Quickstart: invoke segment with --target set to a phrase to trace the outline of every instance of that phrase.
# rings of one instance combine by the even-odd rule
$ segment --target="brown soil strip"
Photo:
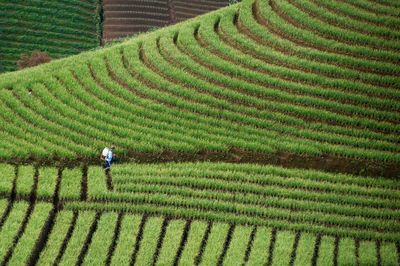
[[[202,239],[199,250],[199,252],[196,256],[194,260],[194,265],[199,266],[202,260],[203,254],[205,250],[208,240],[211,230],[212,226],[212,222],[210,221],[209,221],[205,232]]]
[[[143,238],[144,228],[148,217],[147,215],[143,215],[139,226],[138,235],[137,233],[134,249],[132,255],[131,254],[130,266],[134,266],[136,263],[137,255],[139,251],[142,238]]]
[[[360,246],[360,240],[358,239],[353,240],[355,241],[355,252],[356,262],[357,266],[361,265],[360,264],[360,256],[359,252]]]
[[[53,197],[53,204],[55,208],[59,207],[57,206],[59,202],[59,194],[61,187],[62,174],[64,169],[63,167],[59,167],[58,170],[57,177],[57,181],[56,186]]]
[[[39,238],[36,242],[35,246],[32,252],[28,261],[27,265],[32,266],[36,265],[40,257],[40,255],[45,246],[52,231],[55,221],[55,219],[57,215],[57,209],[53,208],[49,214],[49,215],[41,231]]]
[[[155,266],[157,262],[163,243],[166,233],[167,228],[169,223],[169,220],[166,216],[163,221],[159,237],[158,238],[157,246],[154,255],[153,253],[152,266]]]
[[[113,238],[108,250],[107,258],[105,264],[106,265],[110,265],[114,253],[119,239],[121,226],[123,217],[123,213],[119,213],[118,216],[117,222],[115,227],[114,232]]]
[[[313,12],[303,5],[295,1],[291,0],[289,2],[298,9],[305,13],[309,16],[319,20],[320,21],[328,25],[333,25],[344,30],[351,30],[358,33],[366,35],[383,40],[392,40],[394,39],[383,34],[379,34],[379,32],[373,32],[369,31],[366,29],[362,29],[355,27],[350,24],[343,25],[341,23],[329,18]],[[310,0],[310,2],[311,2],[320,8],[323,8],[329,11],[329,13],[336,14],[334,15],[340,16],[340,14],[335,12],[330,11],[332,10],[321,6],[314,0]],[[352,19],[350,18],[346,16],[347,19]]]
[[[277,230],[276,228],[273,228],[271,233],[271,237],[269,246],[268,255],[268,259],[266,263],[267,266],[272,266],[273,260],[273,255],[275,247],[276,240]]]
[[[338,258],[339,248],[339,244],[340,238],[337,236],[335,239],[334,245],[333,260],[333,265],[336,266],[338,265]]]
[[[101,214],[100,212],[97,212],[92,224],[89,230],[88,234],[86,238],[83,246],[78,257],[76,264],[76,266],[78,266],[82,265],[85,257],[87,253],[89,248],[92,241],[93,236],[97,229],[98,222],[100,218]]]
[[[74,210],[72,219],[66,235],[61,246],[57,256],[53,264],[54,266],[59,265],[60,262],[64,254],[67,247],[69,241],[72,236],[76,223],[78,216],[78,211],[75,211]]]
[[[223,249],[220,255],[218,260],[217,265],[222,266],[228,250],[232,239],[233,234],[235,227],[235,225],[233,224],[231,224],[228,231],[224,244]]]
[[[243,261],[242,266],[246,265],[248,262],[253,245],[255,237],[257,230],[257,226],[254,226],[249,239],[248,242],[246,249],[245,254]]]
[[[114,188],[113,183],[111,172],[110,168],[109,170],[108,168],[106,171],[105,169],[106,181],[108,191],[113,191]]]
[[[290,54],[294,54],[299,57],[306,59],[311,60],[325,64],[329,64],[343,67],[352,69],[357,71],[376,74],[383,75],[395,76],[395,73],[387,73],[383,71],[372,68],[356,66],[347,63],[341,62],[335,62],[335,64],[325,62],[325,61],[315,57],[311,57],[303,54],[294,50],[289,50],[286,48],[274,45],[275,49],[284,53]],[[310,47],[302,43],[304,42],[293,40],[292,36],[288,36],[270,23],[264,18],[260,11],[258,7],[258,1],[255,1],[253,5],[253,15],[257,22],[264,27],[273,34],[278,36],[282,39],[286,39],[302,47]],[[240,18],[238,21],[238,26],[243,28],[240,23]]]
[[[315,242],[313,255],[312,257],[311,264],[312,266],[316,266],[317,264],[317,262],[319,254],[320,247],[322,235],[321,234],[317,234]]]
[[[86,201],[87,199],[88,183],[87,185],[88,179],[88,165],[86,164],[84,164],[82,168],[82,172],[81,187],[81,195],[80,197],[81,201]]]
[[[318,44],[304,41],[292,36],[285,32],[279,32],[287,39],[299,45],[304,46],[324,52],[328,52],[340,55],[344,55],[355,58],[359,59],[368,60],[372,60],[378,62],[384,62],[398,64],[397,59],[383,59],[377,56],[368,55],[370,56],[339,50],[327,47],[328,46],[322,46]],[[293,26],[297,28],[302,28],[300,24],[281,10],[279,8],[274,0],[269,0],[269,4],[273,11],[282,19]],[[303,29],[307,30],[306,28]]]
[[[185,225],[181,240],[179,246],[179,247],[175,256],[173,266],[178,266],[180,261],[181,256],[186,245],[186,244],[191,226],[192,220],[187,220]]]
[[[381,250],[381,242],[380,240],[376,240],[376,248],[377,264],[378,266],[382,266]]]
[[[271,153],[266,153],[244,150],[233,147],[229,150],[225,151],[209,151],[205,150],[194,152],[163,151],[158,153],[149,153],[132,150],[127,150],[124,156],[120,156],[120,162],[126,163],[135,161],[137,163],[155,163],[178,162],[217,162],[240,163],[251,163],[263,165],[276,165],[288,168],[297,168],[318,170],[336,173],[340,173],[365,176],[379,176],[396,179],[400,178],[400,164],[397,162],[389,162],[379,161],[357,158],[348,158],[329,154],[313,155],[300,154],[282,151]],[[0,161],[5,163],[15,162],[26,164],[36,163],[42,166],[53,166],[56,161],[66,167],[79,167],[82,162],[88,165],[99,165],[98,158],[77,157],[76,159],[55,161],[56,158],[37,158],[23,159],[15,158],[9,161]]]
[[[296,259],[297,251],[298,246],[301,234],[299,231],[297,233],[296,231],[294,242],[292,248],[292,252],[291,252],[289,265],[292,266],[294,265]]]

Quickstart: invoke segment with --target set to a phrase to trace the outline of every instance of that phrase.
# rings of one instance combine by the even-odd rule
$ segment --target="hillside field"
[[[36,67],[0,75],[0,265],[339,265],[400,265],[400,2],[389,0],[245,0],[240,3],[100,49],[83,53]],[[99,157],[102,148],[116,145],[117,161],[110,172],[104,172]]]

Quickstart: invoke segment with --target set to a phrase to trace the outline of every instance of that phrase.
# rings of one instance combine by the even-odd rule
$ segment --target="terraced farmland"
[[[305,15],[309,7],[302,1],[246,1],[241,4],[232,6],[191,21],[135,38],[118,46],[92,53],[88,53],[46,66],[0,77],[0,100],[2,132],[0,158],[11,160],[18,159],[50,160],[60,158],[73,160],[97,157],[98,150],[111,141],[118,145],[120,156],[127,158],[135,157],[139,160],[180,159],[186,160],[215,158],[227,161],[249,161],[274,162],[279,164],[375,175],[398,176],[400,159],[399,130],[399,76],[397,26],[389,23],[399,19],[390,15],[381,26],[385,36],[374,36],[372,32],[377,26],[353,18],[352,23],[371,30],[371,35],[363,35],[353,30],[335,26],[325,33],[330,21],[313,17],[295,24],[295,16]],[[322,5],[306,2],[316,8],[323,9]],[[291,12],[291,21],[283,14]],[[362,14],[366,12],[361,8],[354,9]],[[26,93],[31,88],[32,95]],[[379,45],[381,50],[373,49]]]
[[[329,174],[321,172],[301,170],[290,170],[280,167],[215,163],[170,163],[166,164],[124,164],[114,167],[111,178],[99,167],[65,168],[0,165],[2,176],[0,183],[0,259],[3,265],[21,263],[44,265],[62,264],[113,265],[240,265],[244,263],[251,265],[311,265],[397,265],[399,261],[400,228],[398,222],[400,214],[399,200],[400,194],[400,181]]]
[[[37,50],[48,53],[50,57],[55,59],[79,53],[99,46],[101,38],[101,24],[100,26],[99,0],[93,0],[84,1],[76,0],[14,0],[12,1],[0,1],[0,32],[1,36],[0,41],[0,72],[12,71],[17,69],[17,60],[24,54],[31,54],[32,51]]]
[[[197,18],[139,36],[101,50],[84,53],[34,68],[0,75],[0,208],[0,265],[28,264],[33,265],[282,265],[400,265],[400,259],[400,107],[400,6],[396,1],[246,0],[239,4],[230,6]],[[119,161],[107,175],[98,164],[101,148],[115,144]]]

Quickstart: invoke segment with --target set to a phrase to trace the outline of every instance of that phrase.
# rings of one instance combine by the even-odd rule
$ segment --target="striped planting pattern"
[[[357,173],[373,168],[380,168],[373,175],[398,176],[399,154],[399,76],[399,43],[393,16],[378,25],[351,17],[354,28],[345,30],[340,16],[335,23],[338,27],[330,28],[333,17],[325,18],[323,11],[333,9],[316,1],[254,1],[248,0],[191,21],[145,35],[111,48],[83,55],[62,67],[47,65],[45,73],[36,68],[31,75],[21,75],[16,82],[8,75],[0,76],[0,120],[2,125],[0,158],[7,160],[16,157],[42,159],[62,158],[72,160],[97,157],[98,150],[109,144],[110,140],[118,147],[119,156],[127,158],[151,153],[157,162],[157,154],[164,152],[180,155],[188,154],[206,157],[213,153],[219,154],[229,161],[242,160],[241,151],[260,154],[276,154],[285,163],[285,156],[292,156],[303,162],[323,159],[323,163],[346,173],[362,164]],[[319,15],[303,22],[299,21],[315,9],[319,11]],[[362,35],[358,30],[365,24],[363,30],[371,33]],[[375,35],[377,26],[386,30]],[[357,12],[368,12],[361,8],[353,7]],[[307,37],[302,39],[296,35],[297,31]],[[318,163],[310,163],[309,167],[317,167]],[[338,6],[347,5],[338,0]],[[32,88],[32,96],[26,92]]]
[[[16,62],[22,54],[30,54],[35,50],[46,52],[54,59],[75,54],[97,47],[100,42],[101,29],[99,13],[99,0],[93,0],[84,1],[76,0],[62,0],[58,1],[46,0],[15,0],[11,1],[1,1],[0,6],[1,11],[0,24],[1,39],[0,40],[0,72],[12,71],[17,69]]]
[[[103,44],[114,39],[123,38],[137,33],[144,32],[189,19],[226,6],[230,3],[226,0],[212,1],[208,0],[184,1],[180,0],[103,0],[103,14],[104,18],[103,29]]]
[[[87,183],[82,182],[85,171],[73,171],[69,169],[17,166],[11,171],[8,165],[0,165],[6,177],[1,184],[0,215],[0,259],[4,264],[20,261],[42,265],[56,264],[127,265],[131,263],[161,265],[239,265],[243,263],[251,265],[347,265],[371,263],[382,265],[395,265],[399,259],[400,228],[398,228],[400,187],[399,181],[330,174],[315,171],[291,170],[279,167],[214,163],[171,163],[167,164],[130,164],[116,165],[112,172],[113,189],[107,188],[105,173],[100,167],[89,166],[87,173]],[[71,171],[77,174],[73,176],[74,182],[87,187],[87,194],[78,201],[73,190],[68,196],[60,197],[64,176],[70,179]],[[29,193],[18,189],[19,180],[29,181],[31,187]],[[77,192],[84,191],[80,186]]]

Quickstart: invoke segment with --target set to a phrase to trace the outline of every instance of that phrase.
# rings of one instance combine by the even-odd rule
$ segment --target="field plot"
[[[4,264],[15,265],[16,260],[41,265],[59,264],[64,265],[80,264],[91,265],[231,265],[345,265],[398,265],[400,257],[399,247],[400,229],[398,222],[400,218],[400,181],[330,174],[315,171],[293,170],[277,167],[245,164],[207,163],[169,163],[165,164],[124,164],[115,166],[112,172],[112,188],[108,187],[106,175],[100,167],[90,166],[87,173],[87,183],[82,182],[84,171],[73,171],[69,169],[33,168],[18,165],[8,183],[1,184],[2,194],[0,201],[0,260]],[[64,174],[82,187],[76,188],[86,194],[76,199],[72,190],[70,196],[60,197],[63,185]],[[19,179],[31,180],[29,193],[18,189]],[[42,180],[54,184],[41,189]],[[0,170],[9,171],[9,165],[1,165]]]
[[[140,32],[145,32],[153,28],[167,26],[170,22],[170,8],[167,0],[152,0],[148,1],[138,0],[103,0],[104,24],[103,44],[110,40],[125,37]]]
[[[193,1],[171,0],[103,0],[103,6],[104,26],[103,43],[116,39],[166,26],[171,24],[189,19],[206,13],[229,5],[229,0],[199,0]]]
[[[173,6],[175,19],[177,21],[183,21],[206,13],[226,6],[229,4],[229,0],[212,0],[214,1],[206,0],[189,1],[179,0],[172,0],[171,2]]]
[[[50,0],[15,0],[11,1],[0,1],[1,14],[0,19],[0,31],[1,35],[0,44],[0,72],[17,70],[17,66],[16,62],[22,54],[31,54],[32,51],[37,50],[48,53],[52,59],[69,56],[99,46],[101,31],[99,7],[99,0],[93,0],[82,1],[78,0],[60,0],[56,1]]]

